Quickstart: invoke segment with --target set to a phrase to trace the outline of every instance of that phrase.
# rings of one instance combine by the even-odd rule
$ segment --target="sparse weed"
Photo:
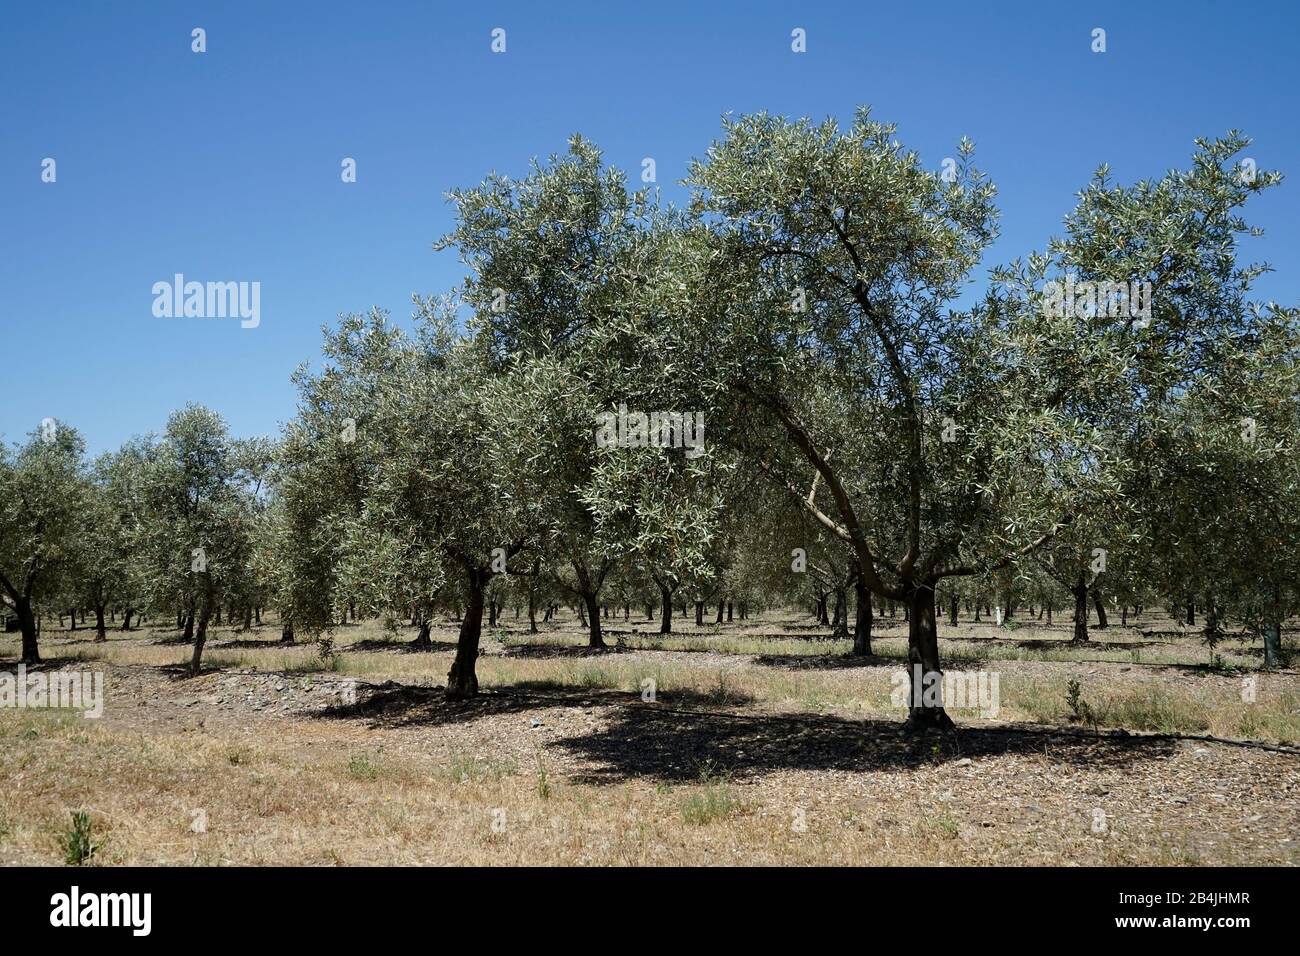
[[[729,774],[715,775],[711,764],[706,764],[701,771],[698,786],[681,801],[682,818],[691,825],[704,825],[728,818],[740,810],[740,801],[731,788]]]
[[[1080,723],[1086,723],[1095,727],[1098,723],[1097,716],[1088,702],[1083,698],[1080,684],[1078,680],[1072,678],[1067,681],[1066,702],[1070,710],[1072,721]]]
[[[539,752],[536,756],[537,782],[537,794],[544,800],[549,799],[552,792],[547,771],[543,763]]]
[[[355,754],[350,758],[347,770],[350,777],[360,781],[374,781],[380,776],[380,768],[377,762],[369,755],[364,753]]]
[[[69,865],[78,866],[90,860],[103,844],[92,839],[92,824],[88,813],[84,811],[72,811],[72,826],[60,836],[60,844],[63,850],[65,862]]]
[[[458,751],[453,753],[448,763],[440,770],[438,775],[445,779],[460,783],[469,782],[495,781],[518,773],[518,767],[511,759],[487,759]]]

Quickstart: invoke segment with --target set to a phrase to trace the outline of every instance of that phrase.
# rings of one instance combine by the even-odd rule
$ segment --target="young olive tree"
[[[74,591],[77,605],[93,608],[96,619],[96,642],[107,640],[106,611],[111,604],[123,604],[125,616],[140,602],[140,584],[133,552],[145,517],[143,509],[143,461],[131,443],[118,451],[101,455],[92,465],[81,532],[78,538]]]
[[[599,598],[617,559],[614,551],[596,542],[596,518],[584,496],[593,484],[599,454],[594,426],[597,414],[628,400],[619,371],[624,357],[616,332],[622,318],[637,308],[649,207],[646,192],[629,193],[623,172],[604,166],[597,148],[575,135],[566,154],[533,164],[529,173],[518,181],[494,175],[475,188],[453,191],[458,221],[438,247],[455,247],[470,271],[462,295],[475,308],[476,330],[489,359],[500,371],[514,364],[533,394],[518,399],[549,419],[540,427],[555,436],[544,457],[527,467],[551,488],[546,496],[556,504],[547,541],[549,577],[555,586],[573,596],[584,611],[591,648],[603,648]]]
[[[381,405],[390,389],[380,385],[415,377],[418,356],[407,335],[380,310],[343,316],[336,328],[323,328],[323,367],[314,372],[304,365],[293,376],[300,395],[296,417],[285,428],[279,444],[275,483],[277,507],[273,580],[280,597],[281,613],[295,629],[317,635],[333,627],[348,603],[356,602],[369,614],[401,607],[425,623],[431,618],[434,595],[443,582],[441,561],[401,536],[401,529],[373,519],[362,529],[362,516],[368,491],[389,448],[384,431],[371,426],[381,418]],[[352,546],[355,536],[361,536],[366,547]],[[373,529],[378,536],[365,541],[364,534]]]
[[[193,624],[193,645],[188,669],[191,675],[199,674],[209,624],[227,588],[242,578],[251,562],[250,500],[256,493],[258,477],[240,462],[239,446],[230,437],[222,416],[202,406],[192,404],[170,416],[162,436],[149,459],[145,495],[148,518],[141,545],[148,558],[149,586],[154,607],[179,607],[188,625]]]
[[[417,615],[430,612],[436,591],[451,584],[465,601],[456,654],[448,677],[447,696],[454,699],[474,696],[479,688],[475,671],[487,588],[495,575],[521,573],[519,555],[545,532],[548,500],[535,481],[536,462],[545,455],[536,407],[518,397],[535,383],[528,368],[498,372],[484,354],[483,341],[456,333],[453,302],[422,302],[414,337],[387,325],[380,316],[346,325],[344,345],[367,352],[371,358],[327,371],[322,377],[331,390],[358,391],[358,383],[342,383],[350,370],[365,372],[365,414],[348,441],[334,441],[330,431],[303,423],[296,426],[286,443],[303,473],[292,476],[289,494],[298,500],[312,495],[304,476],[321,468],[355,494],[345,510],[330,512],[323,502],[303,501],[301,514],[320,508],[340,545],[336,552],[324,548],[319,563],[329,584],[372,582],[370,600],[401,608],[418,602]],[[309,381],[307,411],[314,416],[319,408]],[[319,609],[313,618],[319,627],[329,625]]]

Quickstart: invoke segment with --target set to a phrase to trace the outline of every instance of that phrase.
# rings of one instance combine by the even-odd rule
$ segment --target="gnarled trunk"
[[[1104,629],[1108,627],[1108,621],[1104,604],[1104,600],[1100,592],[1093,590],[1092,594],[1094,606],[1096,610],[1098,618],[1097,629]]]
[[[189,669],[191,676],[197,676],[201,670],[201,659],[206,639],[208,625],[211,617],[214,600],[213,588],[209,578],[205,587],[204,596],[200,606],[197,627],[194,634],[194,646]]]
[[[909,700],[909,716],[904,726],[906,730],[949,729],[955,726],[943,707],[942,690],[942,675],[939,656],[933,582],[926,581],[910,586],[906,604],[909,633],[908,659],[911,694]]]
[[[593,594],[584,595],[587,611],[589,634],[589,648],[607,648],[607,646],[603,639],[601,618],[597,595]]]
[[[834,610],[832,621],[832,637],[836,639],[844,639],[848,638],[847,613],[847,595],[843,589],[837,589],[834,593],[835,597]]]
[[[1088,588],[1086,584],[1080,582],[1071,589],[1075,598],[1073,636],[1072,640],[1077,643],[1083,643],[1088,641]]]
[[[852,656],[868,656],[872,655],[871,640],[871,632],[873,621],[873,617],[870,593],[859,575],[855,582],[856,602],[856,617]]]
[[[103,642],[107,640],[106,633],[105,610],[104,604],[96,605],[96,642]]]
[[[476,568],[468,571],[469,600],[460,628],[456,654],[449,672],[446,693],[447,699],[464,699],[476,696],[478,689],[475,668],[481,634],[484,599],[485,573]]]
[[[21,661],[25,664],[35,664],[41,661],[38,648],[38,635],[36,622],[29,598],[21,597],[15,603],[15,611],[19,621],[21,636]]]
[[[671,633],[672,629],[671,627],[673,608],[671,598],[671,592],[666,588],[661,588],[661,621],[659,632],[663,634]]]

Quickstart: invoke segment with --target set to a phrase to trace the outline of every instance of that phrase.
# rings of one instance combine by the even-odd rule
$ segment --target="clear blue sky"
[[[39,3],[5,0],[0,27],[0,440],[17,440],[48,415],[80,428],[93,452],[162,426],[170,411],[194,400],[224,413],[237,435],[273,433],[293,412],[292,368],[319,355],[321,324],[377,304],[405,320],[411,293],[445,291],[463,276],[454,252],[434,254],[430,245],[450,225],[449,188],[476,183],[490,170],[518,175],[531,157],[563,150],[567,135],[579,130],[630,172],[652,155],[667,196],[678,199],[686,164],[715,138],[724,111],[848,117],[866,102],[936,169],[965,134],[1000,189],[1003,234],[989,264],[1044,246],[1096,164],[1108,162],[1121,182],[1156,175],[1187,160],[1194,137],[1240,128],[1256,139],[1249,153],[1262,167],[1300,174],[1296,49],[1300,6],[1293,3],[915,3],[470,3],[404,2]],[[151,285],[180,271],[190,279],[260,281],[261,327],[244,331],[236,321],[154,318]],[[1246,248],[1278,268],[1260,290],[1281,302],[1300,303],[1300,180],[1268,192],[1248,215],[1268,232]],[[495,56],[488,48],[493,27],[507,30],[507,53]],[[342,157],[358,160],[358,183],[340,182]],[[808,53],[791,53],[790,31],[807,29]],[[190,31],[206,28],[208,52],[192,54]],[[1090,52],[1092,28],[1107,30],[1107,53]],[[57,159],[57,183],[39,180],[44,157]]]

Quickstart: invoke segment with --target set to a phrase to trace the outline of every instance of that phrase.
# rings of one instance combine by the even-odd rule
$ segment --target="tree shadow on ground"
[[[1084,642],[1076,643],[1070,640],[1018,640],[1003,638],[951,638],[971,643],[989,642],[1010,643],[1019,648],[1030,650],[1039,650],[1068,649],[1084,651],[1091,650],[1119,650],[1124,651],[1158,647],[1167,648],[1176,645],[1163,641],[1144,641],[1116,642],[1093,639]]]
[[[641,777],[679,783],[696,782],[704,771],[740,780],[790,770],[857,772],[879,770],[905,771],[957,761],[1012,754],[1093,769],[1130,766],[1138,762],[1168,757],[1180,744],[1175,740],[1137,736],[1096,735],[1056,728],[960,727],[951,733],[914,735],[903,732],[901,721],[853,720],[833,716],[739,713],[719,709],[716,695],[682,691],[659,695],[656,702],[642,702],[638,695],[616,690],[569,688],[524,683],[484,692],[468,701],[447,701],[442,688],[384,685],[368,694],[360,687],[358,702],[314,713],[315,719],[366,720],[372,729],[446,726],[504,714],[538,713],[558,708],[601,709],[599,725],[545,744],[592,764],[590,769],[569,778],[576,783],[611,784]]]
[[[658,692],[656,703],[643,703],[639,694],[611,689],[570,687],[543,681],[526,681],[484,691],[469,700],[446,699],[444,688],[404,685],[389,682],[376,688],[358,685],[356,703],[333,706],[311,715],[321,719],[365,719],[375,729],[416,726],[434,727],[469,722],[496,715],[522,713],[560,708],[580,708],[635,706],[668,709],[688,709],[745,706],[753,701],[748,696],[721,687],[717,692],[684,691]]]
[[[851,639],[851,632],[837,637],[830,630],[828,625],[820,625],[816,633],[783,631],[739,634],[735,636],[743,639],[778,640],[800,640],[812,642],[825,641],[837,641]],[[877,622],[873,626],[873,633],[882,630],[895,630],[906,627],[905,622]]]
[[[593,648],[585,644],[581,645],[512,644],[506,647],[504,656],[533,659],[600,657],[612,654],[625,653],[631,650],[615,644],[600,648]]]
[[[1254,673],[1252,669],[1217,666],[1204,662],[1170,662],[1121,660],[1115,661],[1087,658],[1080,658],[1066,662],[1050,662],[1054,663],[1105,664],[1117,665],[1124,669],[1136,667],[1182,672],[1203,676],[1238,677],[1248,673]]]
[[[404,641],[394,640],[371,639],[357,642],[337,648],[340,653],[369,652],[424,653],[455,651],[458,645],[453,641],[430,640],[424,644],[417,644],[413,639]]]
[[[1172,629],[1155,629],[1145,630],[1137,628],[1143,637],[1158,638],[1169,638],[1178,639],[1173,643],[1186,642],[1203,643],[1203,629],[1199,626],[1194,626],[1184,630]],[[1242,631],[1227,631],[1220,640],[1221,643],[1249,642],[1251,638]],[[1094,624],[1089,632],[1098,630]]]
[[[828,624],[823,624],[819,622],[804,623],[793,621],[785,621],[778,625],[788,630],[801,631],[811,631],[822,630],[831,626]]]
[[[835,655],[760,655],[755,658],[755,663],[764,666],[800,670],[847,670],[889,666],[897,668],[906,664],[906,656],[891,657],[878,655],[864,656],[856,656],[847,654]]]
[[[70,666],[78,666],[84,669],[92,669],[101,662],[94,659],[89,659],[78,656],[50,656],[46,655],[38,662],[25,664],[26,673],[32,673],[55,670]],[[21,662],[20,658],[16,657],[10,660],[0,660],[0,670],[8,672],[16,669]]]
[[[277,638],[269,638],[267,639],[229,639],[210,641],[205,645],[206,649],[217,650],[262,649],[278,648],[282,649],[302,646],[295,643],[283,643]]]
[[[791,770],[858,772],[880,770],[904,771],[956,761],[1006,755],[1035,756],[1094,770],[1167,757],[1176,748],[1176,741],[1134,737],[1093,737],[1003,728],[961,728],[948,734],[916,735],[902,733],[900,723],[875,720],[857,721],[822,715],[793,718],[770,715],[687,714],[648,707],[620,709],[606,727],[548,744],[594,764],[596,769],[569,779],[579,783],[610,784],[644,777],[679,783],[697,781],[704,771],[742,779]]]
[[[160,638],[148,642],[150,645],[157,646],[193,645],[194,641],[192,637],[186,638],[183,633],[173,636]]]
[[[890,667],[895,669],[908,667],[907,655],[861,657],[844,654],[831,655],[761,655],[754,658],[754,662],[762,666],[793,670],[834,671]],[[1204,662],[1176,662],[1109,660],[1083,657],[1064,661],[1044,661],[1040,662],[1064,665],[1081,664],[1099,664],[1169,670],[1209,676],[1234,676],[1236,671],[1214,666]],[[1007,662],[997,658],[981,658],[977,659],[951,658],[945,662],[945,669],[955,671],[975,665],[983,667]],[[1102,650],[1108,646],[1095,642],[1090,644],[1076,646],[1083,650]],[[1026,649],[1036,650],[1051,649],[1055,642],[1046,642],[1046,647],[1030,646],[1037,642],[1024,642]],[[1024,663],[1012,660],[1008,663]],[[1039,661],[1024,661],[1031,664]]]

